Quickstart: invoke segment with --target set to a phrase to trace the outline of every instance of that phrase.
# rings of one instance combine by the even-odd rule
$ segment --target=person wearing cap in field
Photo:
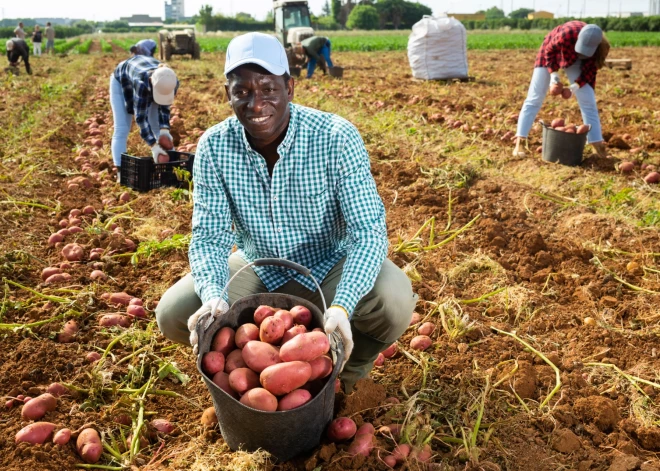
[[[138,55],[119,63],[110,79],[110,99],[114,123],[114,131],[111,145],[113,161],[116,168],[118,181],[120,177],[121,154],[126,152],[128,137],[134,116],[142,138],[151,148],[153,158],[156,163],[169,161],[166,150],[174,148],[170,131],[170,106],[173,102],[179,83],[174,71],[153,57]],[[161,147],[160,142],[165,143]]]
[[[135,54],[138,55],[150,56],[153,57],[155,52],[157,48],[157,44],[154,40],[150,39],[146,39],[138,42],[135,46]]]
[[[228,295],[221,296],[231,276],[254,259],[281,258],[306,266],[319,282],[329,307],[325,313],[324,331],[329,334],[337,332],[342,339],[348,361],[343,367],[342,382],[349,393],[356,381],[368,375],[378,354],[396,341],[409,325],[417,299],[406,274],[387,258],[388,242],[384,208],[371,173],[369,156],[358,130],[348,121],[336,115],[293,104],[294,88],[284,48],[275,37],[260,33],[250,33],[234,38],[227,47],[225,67],[227,97],[235,115],[208,129],[199,141],[193,169],[194,203],[189,260],[192,273],[182,278],[162,296],[156,311],[157,322],[164,335],[173,341],[197,347],[197,322],[205,326],[216,316],[223,316],[237,299],[254,293],[277,292],[308,299],[322,309],[321,299],[311,279],[295,272],[272,266],[256,266],[246,269],[228,288]]]
[[[24,39],[13,38],[7,41],[5,46],[7,54],[7,58],[11,67],[17,67],[21,59],[24,62],[27,74],[32,74],[32,70],[29,63],[29,47]]]
[[[574,95],[578,101],[584,123],[592,126],[587,136],[588,141],[594,148],[599,156],[606,157],[606,152],[596,100],[595,87],[597,73],[604,65],[611,46],[599,26],[578,21],[571,21],[556,27],[546,36],[537,56],[531,82],[526,100],[519,115],[514,156],[525,156],[521,148],[523,141],[527,137],[549,89],[554,94],[561,93],[563,86],[558,73],[559,69],[564,69],[570,83],[568,98]]]
[[[307,77],[308,79],[312,77],[318,60],[324,73],[326,72],[326,65],[331,68],[333,65],[330,55],[331,49],[331,45],[330,41],[327,37],[319,36],[312,36],[303,40],[301,44],[308,58],[307,69]]]

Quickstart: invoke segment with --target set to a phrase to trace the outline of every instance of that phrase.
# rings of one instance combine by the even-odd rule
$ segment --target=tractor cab
[[[273,4],[274,12],[275,32],[276,36],[285,48],[290,67],[296,67],[305,63],[306,59],[301,43],[305,39],[314,35],[314,31],[311,25],[311,19],[308,6],[307,1],[293,0],[276,0]]]

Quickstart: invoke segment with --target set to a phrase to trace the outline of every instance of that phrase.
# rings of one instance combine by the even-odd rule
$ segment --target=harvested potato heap
[[[332,360],[328,354],[330,347],[327,335],[319,327],[309,331],[312,321],[312,313],[305,306],[295,306],[289,311],[262,305],[254,311],[254,323],[243,324],[235,331],[229,327],[222,328],[215,335],[209,352],[205,353],[202,359],[202,369],[216,385],[246,406],[263,411],[284,411],[294,409],[310,401],[323,387],[333,368]]]
[[[554,130],[574,134],[586,134],[589,130],[589,126],[585,124],[579,125],[579,126],[571,124],[565,124],[564,120],[559,118],[552,121],[551,126]]]

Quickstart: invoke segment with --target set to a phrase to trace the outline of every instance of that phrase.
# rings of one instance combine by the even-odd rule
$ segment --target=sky
[[[152,16],[164,16],[164,0],[113,0],[99,4],[89,0],[29,0],[25,1],[7,0],[0,0],[0,18],[37,17],[61,17],[102,21],[113,20],[134,14],[148,14]],[[553,12],[557,15],[566,16],[567,12],[572,16],[605,16],[608,12],[608,3],[611,15],[618,15],[620,9],[624,12],[647,12],[649,7],[649,0],[574,0],[419,0],[432,9],[435,16],[444,12],[455,13],[470,13],[496,5],[507,13],[513,9],[524,8],[531,8]],[[230,16],[240,11],[251,14],[258,19],[264,19],[268,10],[272,8],[272,0],[185,0],[185,14],[190,17],[197,12],[203,4],[210,4],[216,11]],[[312,13],[319,15],[326,0],[308,0]]]

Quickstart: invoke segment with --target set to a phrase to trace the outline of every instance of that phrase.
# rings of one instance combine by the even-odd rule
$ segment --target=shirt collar
[[[288,128],[284,139],[278,147],[278,153],[281,149],[285,150],[290,148],[293,142],[296,133],[299,117],[299,112],[296,105],[289,103],[290,119]],[[254,152],[254,150],[251,146],[247,138],[246,130],[237,119],[238,126],[238,130],[241,136],[243,144],[248,152]]]

